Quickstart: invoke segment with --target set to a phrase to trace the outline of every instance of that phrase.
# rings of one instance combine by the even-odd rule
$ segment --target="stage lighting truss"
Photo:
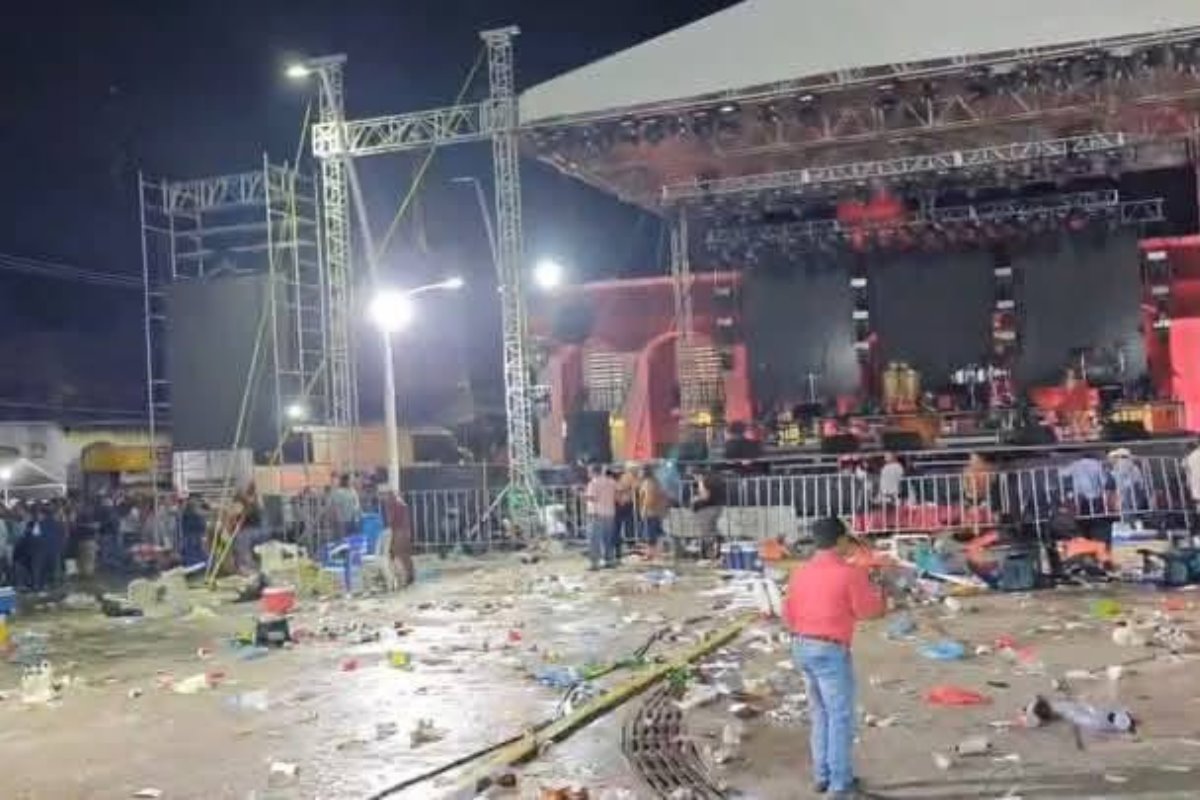
[[[1021,141],[976,148],[861,162],[855,162],[670,185],[663,188],[662,199],[664,205],[683,204],[714,207],[754,195],[763,195],[769,200],[782,201],[789,198],[827,194],[855,185],[863,188],[912,183],[924,178],[940,184],[957,177],[976,184],[1023,185],[1045,178],[1099,174],[1120,170],[1124,152],[1138,143],[1138,138],[1122,132],[1098,132],[1079,136],[1045,140]]]
[[[884,249],[942,249],[1016,240],[1023,237],[1065,229],[1077,232],[1097,223],[1112,227],[1159,222],[1164,219],[1162,198],[1123,201],[1116,190],[1053,195],[1040,198],[1025,198],[930,209],[918,217],[894,222],[869,224],[847,224],[834,219],[712,229],[706,234],[705,243],[709,250],[726,258],[754,259],[765,251],[791,253],[815,250],[834,250],[845,247],[855,250]]]
[[[533,152],[571,173],[605,184],[605,163],[617,160],[653,161],[656,146],[683,140],[726,159],[745,158],[775,161],[803,152],[804,164],[817,164],[852,148],[860,160],[880,160],[926,146],[933,139],[965,149],[978,144],[982,132],[1034,131],[1101,130],[1116,125],[1147,140],[1173,139],[1196,134],[1195,102],[1200,88],[1200,27],[1086,43],[849,70],[742,91],[731,97],[716,97],[542,121],[522,133]],[[699,175],[690,184],[660,192],[659,186],[624,186],[625,194],[647,205],[658,206],[694,192],[707,176]]]

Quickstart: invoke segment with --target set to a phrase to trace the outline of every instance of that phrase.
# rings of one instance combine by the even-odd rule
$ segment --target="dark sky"
[[[609,0],[604,4],[523,0],[406,0],[189,2],[48,2],[6,11],[0,34],[0,61],[7,79],[0,109],[0,155],[6,190],[1,196],[0,252],[42,258],[113,272],[140,272],[140,237],[136,206],[136,171],[181,178],[242,171],[258,165],[265,151],[278,161],[294,157],[305,94],[280,76],[292,54],[348,53],[347,100],[351,117],[400,112],[450,103],[479,50],[478,29],[514,23],[522,28],[516,50],[518,85],[523,88],[732,4],[713,0]],[[0,325],[10,344],[37,336],[75,342],[108,354],[101,365],[91,357],[73,397],[134,398],[116,405],[136,405],[141,378],[140,297],[118,291],[0,275]],[[549,252],[569,263],[580,279],[653,270],[662,235],[657,222],[526,161],[525,180],[527,247],[532,257]],[[490,173],[488,150],[474,145],[443,153],[426,179],[425,202],[432,256],[425,272],[466,271],[487,252],[473,197],[448,182],[453,175]],[[383,229],[405,188],[416,158],[376,159],[362,166],[375,230]],[[24,367],[10,355],[0,367],[0,397],[23,393],[6,379],[18,367],[37,373],[38,363]]]

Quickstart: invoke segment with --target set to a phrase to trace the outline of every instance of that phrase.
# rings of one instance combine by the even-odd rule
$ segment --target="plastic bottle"
[[[1054,714],[1083,730],[1095,733],[1128,733],[1136,730],[1136,722],[1130,713],[1124,709],[1106,709],[1079,702],[1065,701],[1050,701],[1049,705]]]

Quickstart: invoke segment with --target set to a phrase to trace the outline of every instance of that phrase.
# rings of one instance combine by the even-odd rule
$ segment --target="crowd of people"
[[[156,507],[149,494],[101,493],[85,499],[75,495],[39,500],[16,500],[0,508],[0,585],[11,585],[22,591],[44,592],[60,588],[68,576],[68,564],[74,577],[84,584],[94,579],[99,565],[135,567],[138,561],[152,561],[157,565],[170,560],[182,561],[203,557],[204,518],[197,502],[165,502]]]

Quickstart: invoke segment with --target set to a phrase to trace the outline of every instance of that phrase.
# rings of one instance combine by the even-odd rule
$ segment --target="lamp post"
[[[2,485],[2,495],[4,507],[7,507],[9,502],[9,486],[14,474],[11,466],[0,467],[0,485]]]
[[[385,430],[388,454],[388,488],[398,495],[400,487],[400,459],[398,438],[399,434],[396,409],[398,397],[396,383],[392,335],[403,329],[411,322],[415,312],[413,297],[431,291],[460,289],[465,283],[458,277],[408,290],[379,288],[370,303],[369,314],[382,335],[384,367],[384,396]]]

